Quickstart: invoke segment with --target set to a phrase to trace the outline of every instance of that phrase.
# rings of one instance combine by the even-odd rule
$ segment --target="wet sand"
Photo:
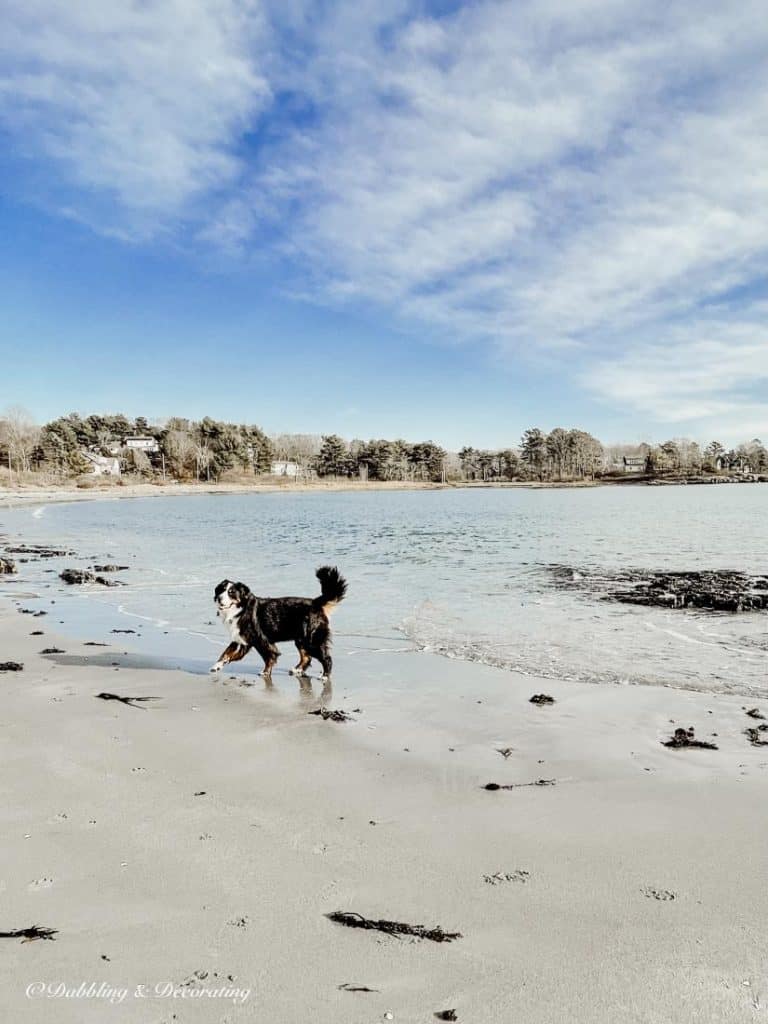
[[[51,633],[51,619],[20,615],[11,601],[0,603],[0,659],[23,662],[24,671],[1,673],[4,780],[0,932],[35,925],[58,929],[53,941],[0,940],[5,975],[0,998],[7,1019],[37,1022],[312,1022],[342,1024],[386,1020],[423,1024],[451,1008],[459,1021],[591,1024],[763,1020],[768,997],[763,953],[768,939],[765,802],[768,753],[749,744],[744,699],[663,689],[557,684],[421,654],[337,653],[335,692],[322,694],[318,680],[302,686],[282,670],[270,690],[253,674],[212,678],[121,653],[130,637],[93,636],[111,648],[92,647]],[[344,927],[324,916],[337,910],[462,933],[453,943],[438,943]],[[92,998],[26,997],[25,988],[34,983],[94,986]],[[718,745],[718,750],[664,748],[677,724]],[[424,680],[446,684],[446,701],[401,700]],[[376,700],[345,699],[345,682],[368,673]],[[323,704],[349,712],[351,720],[340,724],[308,713]],[[158,698],[136,707],[95,697],[102,693]],[[516,785],[554,779],[554,785],[487,791],[486,784]],[[544,691],[556,700],[538,707],[528,699]],[[222,989],[240,994],[216,998],[205,993]]]

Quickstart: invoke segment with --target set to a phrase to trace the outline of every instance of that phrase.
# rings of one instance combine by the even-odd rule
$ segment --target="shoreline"
[[[600,1024],[631,1018],[654,1024],[688,1024],[696,1018],[738,1024],[763,1018],[763,947],[768,937],[764,828],[761,816],[768,760],[746,737],[745,697],[659,687],[608,686],[543,679],[418,651],[337,648],[333,689],[277,671],[271,687],[255,674],[256,661],[237,673],[180,670],[169,657],[143,657],[99,619],[88,641],[58,634],[53,609],[42,619],[17,612],[29,595],[21,575],[19,592],[0,601],[0,659],[22,662],[23,671],[0,673],[7,786],[1,814],[5,840],[1,930],[40,926],[58,930],[52,941],[3,940],[10,978],[2,997],[10,1016],[44,1024],[144,1024],[152,1022],[243,1024],[258,1019],[343,1024],[392,1019],[398,1024],[421,1024],[454,1007],[459,1021]],[[438,944],[339,926],[326,915],[339,911],[461,932],[460,940]],[[119,996],[93,999],[27,998],[26,986],[39,981],[76,987],[82,982]],[[717,750],[670,750],[661,744],[677,728],[691,726]],[[345,711],[351,720],[335,724],[311,713],[324,706]],[[197,996],[138,998],[139,985]],[[100,693],[145,698],[132,706],[96,697]],[[541,690],[556,698],[553,706],[536,707],[529,698]],[[205,988],[241,992],[237,999],[204,996]],[[513,792],[485,790],[487,783],[515,787]]]
[[[596,480],[564,481],[489,481],[439,482],[417,481],[367,481],[341,480],[294,483],[261,482],[249,483],[137,483],[96,485],[80,488],[70,483],[58,485],[41,485],[25,484],[13,487],[0,486],[0,507],[12,508],[33,504],[47,504],[95,500],[117,500],[144,497],[249,494],[348,492],[389,491],[437,491],[466,489],[511,490],[595,489],[600,488],[653,486],[696,486],[766,482],[731,478],[712,477],[675,480],[659,478],[651,479],[616,478]]]

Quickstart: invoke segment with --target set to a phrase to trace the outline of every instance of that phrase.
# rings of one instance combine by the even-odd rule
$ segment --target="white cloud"
[[[28,153],[54,159],[67,181],[85,191],[74,205],[78,215],[99,228],[144,234],[157,230],[185,212],[192,201],[234,183],[243,166],[236,152],[240,136],[269,97],[269,86],[253,56],[264,29],[259,4],[237,0],[82,0],[65,4],[52,0],[0,0],[3,31],[0,37],[0,117]],[[95,200],[101,192],[108,202]]]
[[[754,303],[716,301],[743,288],[749,293],[768,262],[763,212],[768,205],[768,22],[758,1],[703,0],[695,8],[654,0],[479,0],[441,18],[413,0],[341,0],[324,6],[302,0],[136,0],[119,3],[0,0],[8,29],[1,43],[0,114],[29,147],[56,160],[79,191],[71,207],[101,229],[142,233],[184,223],[185,238],[246,256],[267,249],[287,275],[285,288],[324,303],[373,303],[396,321],[425,325],[433,337],[484,339],[505,356],[564,360],[573,380],[614,407],[662,424],[703,425],[718,416],[740,427],[763,416],[749,389],[765,375],[766,336]],[[271,129],[258,144],[243,140],[266,117]],[[113,200],[108,214],[95,198],[105,193]]]

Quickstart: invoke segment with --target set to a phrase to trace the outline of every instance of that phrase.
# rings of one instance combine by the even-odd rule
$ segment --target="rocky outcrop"
[[[64,582],[71,585],[79,584],[94,583],[109,587],[113,587],[122,585],[117,581],[109,580],[105,578],[87,570],[69,568],[62,571],[59,575]]]
[[[561,589],[578,588],[601,599],[624,603],[680,609],[691,608],[735,613],[768,609],[768,576],[725,570],[678,572],[635,570],[602,573],[591,569],[577,569],[565,566],[549,566],[548,570],[555,586]]]
[[[51,548],[45,545],[29,544],[22,544],[17,546],[6,548],[10,553],[19,554],[32,555],[38,558],[49,558],[75,555],[75,551]]]

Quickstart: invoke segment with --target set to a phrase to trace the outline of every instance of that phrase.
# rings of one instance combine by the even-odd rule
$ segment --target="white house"
[[[92,475],[99,476],[103,475],[112,476],[121,476],[120,460],[111,456],[103,456],[87,450],[82,450],[80,454],[89,464],[89,471]]]
[[[159,452],[159,446],[155,437],[146,435],[142,436],[137,435],[135,436],[129,436],[124,439],[124,445],[126,448],[144,451],[146,453],[155,453]]]
[[[748,475],[752,473],[752,469],[746,458],[731,452],[717,456],[715,463],[715,467],[718,472],[727,471],[739,475]]]
[[[301,472],[301,467],[296,462],[282,461],[273,461],[271,465],[271,474],[278,476],[298,477]]]
[[[646,461],[644,457],[624,456],[622,461],[623,467],[623,471],[626,473],[635,473],[644,472]]]

